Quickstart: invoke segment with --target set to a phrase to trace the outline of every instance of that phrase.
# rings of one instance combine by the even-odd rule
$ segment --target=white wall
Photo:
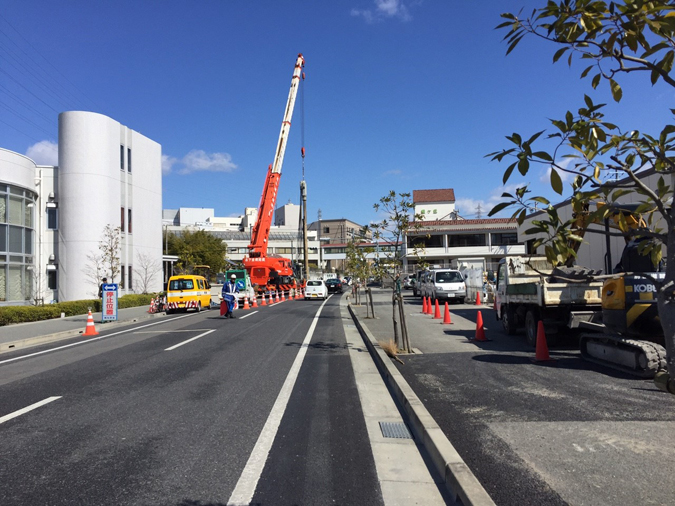
[[[119,226],[121,207],[132,210],[132,234],[128,234],[128,222],[122,240],[122,265],[136,265],[138,254],[147,254],[161,266],[162,243],[161,168],[161,145],[125,127],[113,119],[97,113],[70,111],[59,114],[59,255],[59,300],[72,300],[89,298],[96,294],[97,286],[84,275],[88,254],[99,252],[98,245],[106,225]],[[126,162],[126,147],[132,148],[132,173],[128,172]],[[125,145],[125,170],[120,169],[120,145]],[[158,273],[151,289],[161,290],[161,273]],[[128,286],[121,294],[131,291]]]

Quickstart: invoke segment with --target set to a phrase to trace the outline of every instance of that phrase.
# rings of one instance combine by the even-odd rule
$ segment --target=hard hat
[[[236,275],[232,274],[231,277],[231,279],[236,279]]]

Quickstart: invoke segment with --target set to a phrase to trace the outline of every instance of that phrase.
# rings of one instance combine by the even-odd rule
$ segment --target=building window
[[[125,208],[123,207],[121,207],[121,232],[124,232],[125,230]]]
[[[121,267],[121,274],[120,285],[119,283],[120,288],[124,288],[125,286],[125,267],[123,264]]]
[[[55,270],[51,270],[47,272],[47,283],[48,289],[52,290],[56,290],[57,288],[57,271]]]
[[[132,275],[133,270],[131,265],[129,265],[128,268],[128,285],[130,290],[133,290]]]
[[[128,148],[127,151],[127,169],[130,174],[132,171],[132,165],[131,148]]]
[[[493,246],[512,245],[517,244],[518,241],[516,232],[506,232],[502,233],[491,233],[491,243]]]
[[[128,233],[132,234],[132,210],[130,209],[128,209]]]
[[[451,247],[484,246],[486,246],[486,234],[458,234],[456,235],[448,235],[448,246]]]
[[[330,227],[323,227],[323,232],[321,233],[326,233],[326,234],[330,233]]]
[[[443,247],[443,235],[432,235],[428,237],[426,236],[409,236],[407,240],[408,242],[408,248],[436,248]]]
[[[47,216],[47,229],[51,230],[55,230],[58,228],[57,213],[57,208],[47,208],[46,212]]]
[[[124,161],[125,149],[123,145],[120,145],[120,168],[123,172],[124,170]]]

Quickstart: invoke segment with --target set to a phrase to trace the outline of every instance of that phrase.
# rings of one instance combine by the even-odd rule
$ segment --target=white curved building
[[[162,288],[162,246],[161,145],[101,114],[81,111],[69,111],[59,115],[58,167],[40,166],[23,155],[0,149],[0,305],[75,300],[96,297],[101,276],[106,275],[109,282],[120,283],[120,295],[144,290],[159,292]],[[111,280],[110,270],[93,259],[101,254],[99,243],[103,240],[106,227],[120,229],[119,260],[119,273]]]

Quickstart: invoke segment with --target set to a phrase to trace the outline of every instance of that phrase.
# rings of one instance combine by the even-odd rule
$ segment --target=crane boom
[[[242,262],[249,273],[252,283],[257,286],[259,290],[265,290],[270,284],[295,286],[291,260],[277,256],[267,257],[269,235],[277,198],[282,166],[291,125],[291,121],[300,80],[305,61],[303,55],[299,54],[296,61],[284,115],[282,122],[273,164],[269,165],[256,220],[251,233],[251,241],[248,247],[248,256],[244,258]]]
[[[284,156],[290,130],[292,117],[304,60],[303,54],[299,54],[295,65],[284,116],[282,122],[273,165],[269,166],[266,180],[261,198],[257,219],[252,231],[251,242],[248,248],[250,257],[264,257],[267,252],[269,234],[278,192],[279,183]]]

